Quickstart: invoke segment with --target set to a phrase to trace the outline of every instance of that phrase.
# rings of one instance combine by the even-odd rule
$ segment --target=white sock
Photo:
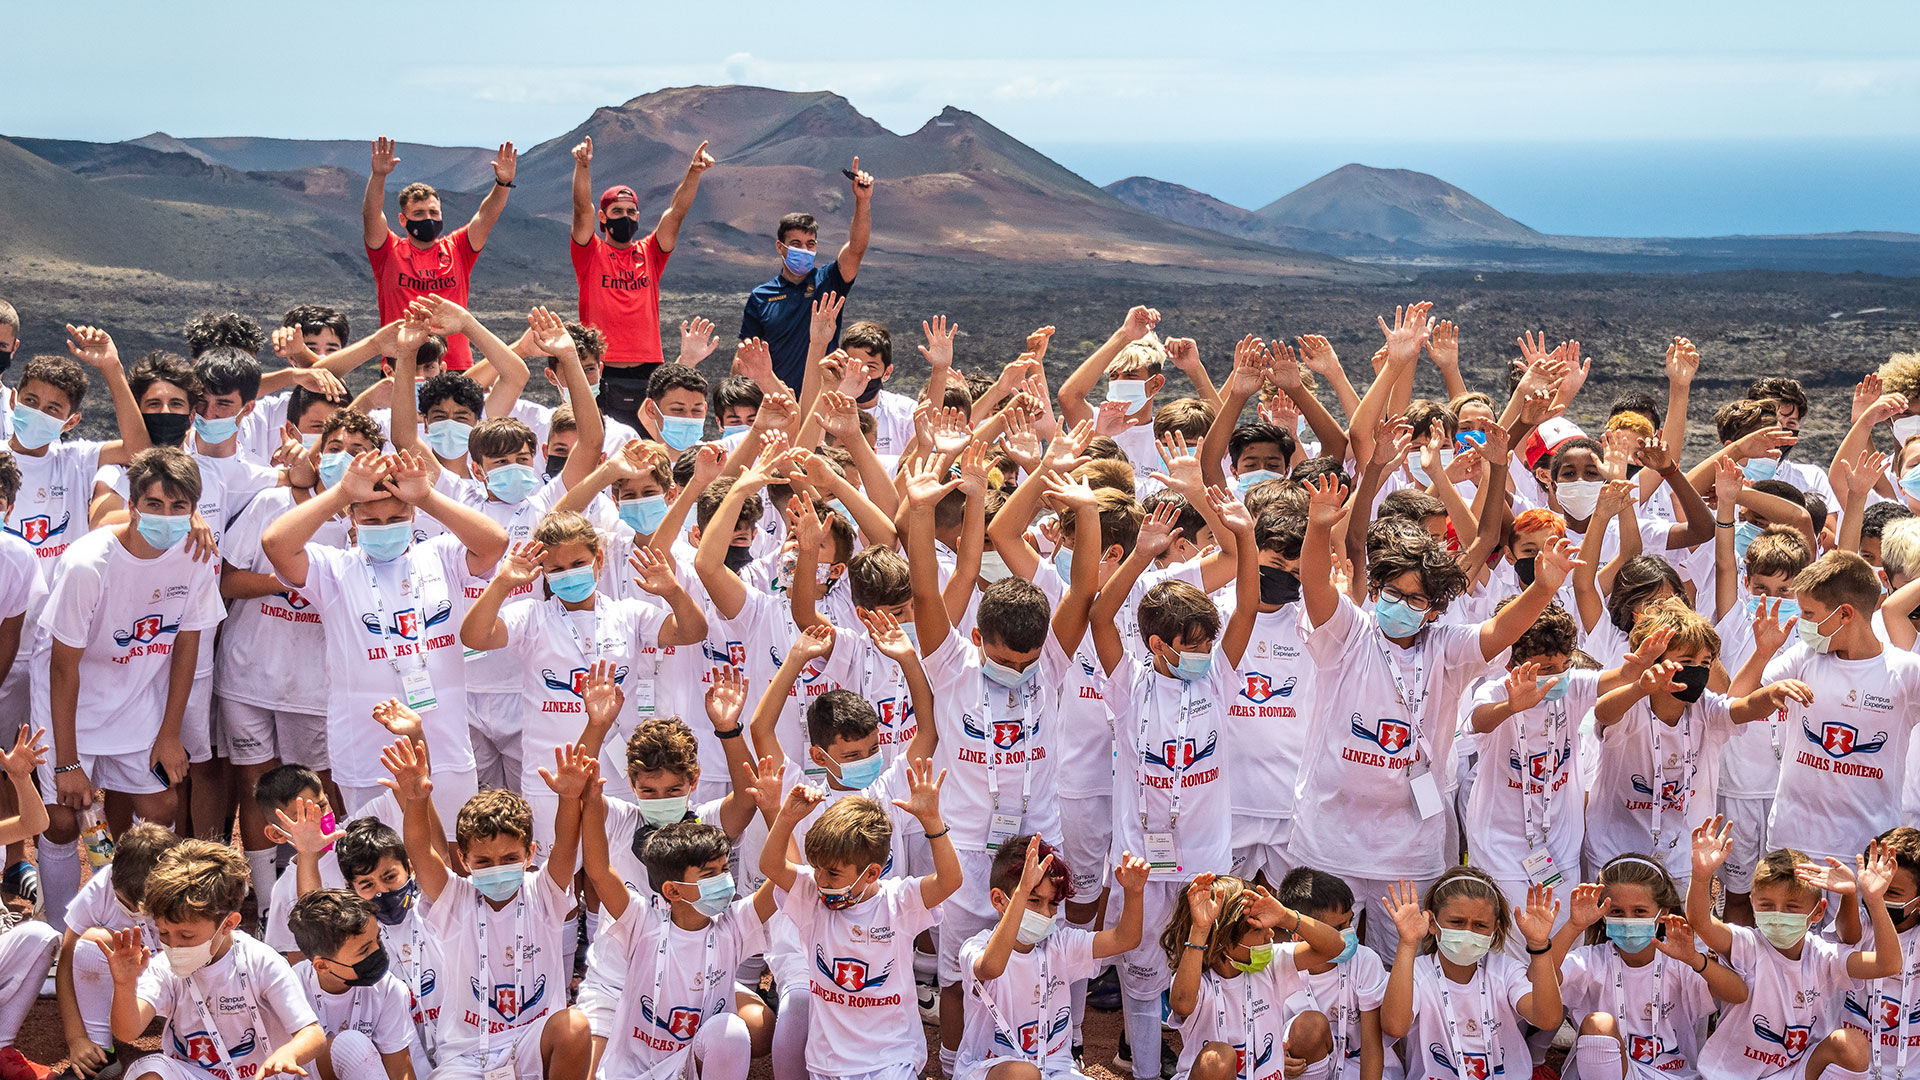
[[[578,916],[564,920],[561,933],[564,946],[564,972],[566,977],[570,979],[575,967],[580,946],[579,937],[579,923]]]
[[[938,1055],[942,1070],[944,1075],[949,1078],[953,1077],[957,1060],[957,1049],[950,1049],[944,1046],[939,1047]]]
[[[258,849],[245,849],[244,856],[249,868],[261,920],[265,922],[267,903],[278,875],[275,865],[277,846]]]
[[[1621,1042],[1612,1036],[1598,1035],[1579,1035],[1572,1051],[1582,1080],[1613,1080],[1624,1075],[1624,1062]]]
[[[1070,987],[1071,1044],[1076,1046],[1084,1043],[1083,1028],[1089,980],[1074,980]]]
[[[110,1049],[113,1045],[110,1022],[112,991],[111,973],[104,954],[96,943],[82,941],[77,944],[73,956],[72,970],[75,998],[88,1038],[101,1048]]]
[[[338,1080],[385,1080],[386,1074],[379,1054],[369,1038],[358,1030],[347,1029],[331,1037],[329,1051],[334,1073]]]
[[[808,1080],[805,1049],[809,1026],[810,992],[808,983],[804,981],[795,986],[782,988],[778,1004],[777,1019],[770,1049],[771,1062],[775,1080]]]
[[[46,919],[55,929],[64,931],[66,910],[80,888],[81,870],[77,840],[62,844],[49,842],[43,834],[37,842],[36,853],[41,892]]]
[[[914,952],[913,969],[915,981],[926,984],[933,984],[937,983],[938,961],[937,954],[924,952],[916,948]]]
[[[9,1047],[38,996],[52,960],[62,941],[62,934],[43,921],[29,920],[19,923],[0,937],[0,1047]]]
[[[752,1057],[751,1037],[743,1019],[735,1013],[727,1012],[716,1015],[704,1023],[694,1042],[695,1056],[699,1063],[700,1080],[746,1080]]]
[[[1161,1010],[1158,998],[1138,999],[1122,994],[1124,1026],[1131,1052],[1134,1077],[1138,1080],[1157,1080],[1160,1069],[1160,1057],[1162,1041]]]

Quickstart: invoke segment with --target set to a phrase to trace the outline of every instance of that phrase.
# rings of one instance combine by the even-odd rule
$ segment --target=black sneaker
[[[33,863],[22,860],[6,867],[4,874],[0,874],[0,892],[5,892],[26,902],[38,911],[40,904],[40,890],[37,869]]]
[[[1121,994],[1117,974],[1114,968],[1110,967],[1089,983],[1086,1001],[1087,1007],[1104,1012],[1117,1012],[1121,1006]]]

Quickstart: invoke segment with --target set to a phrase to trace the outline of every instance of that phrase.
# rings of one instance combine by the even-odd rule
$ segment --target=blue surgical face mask
[[[1783,624],[1787,619],[1799,616],[1799,606],[1797,600],[1792,598],[1779,598],[1777,618]],[[1745,601],[1745,611],[1749,619],[1756,617],[1763,602],[1774,599],[1750,594]]]
[[[728,909],[736,896],[736,886],[731,873],[723,873],[716,876],[703,879],[698,882],[699,893],[698,898],[687,903],[698,913],[709,918],[717,917]]]
[[[1147,401],[1146,380],[1124,379],[1109,379],[1107,400],[1118,401],[1137,406]]]
[[[588,396],[590,400],[597,400],[601,385],[598,381],[589,385],[588,390]],[[571,391],[563,384],[559,388],[563,403],[572,404]]]
[[[504,901],[514,896],[523,885],[524,867],[522,863],[515,862],[473,870],[470,877],[471,884],[485,897],[496,902]]]
[[[1654,918],[1624,918],[1606,917],[1605,922],[1605,932],[1608,939],[1624,953],[1638,953],[1652,944],[1655,938],[1658,920]]]
[[[425,440],[431,449],[443,459],[458,459],[466,455],[472,426],[455,420],[448,419],[432,422],[426,429]]]
[[[191,514],[162,515],[139,512],[136,526],[139,533],[149,544],[161,550],[168,550],[185,538],[191,528]]]
[[[1234,480],[1234,486],[1237,494],[1242,495],[1255,484],[1268,480],[1284,479],[1283,474],[1269,470],[1259,469],[1240,474]]]
[[[664,442],[675,451],[684,451],[701,441],[705,430],[705,418],[699,417],[662,416],[661,421],[661,435]]]
[[[1038,665],[1031,665],[1024,671],[1014,669],[994,660],[983,653],[981,659],[983,673],[992,681],[1001,686],[1011,689],[1019,687],[1031,679],[1036,672]]]
[[[192,421],[194,431],[199,441],[206,444],[220,444],[234,438],[238,431],[239,425],[239,417],[211,418],[195,415]]]
[[[797,275],[803,275],[812,270],[815,264],[815,252],[795,246],[784,246],[783,264],[790,273]]]
[[[488,470],[485,481],[488,492],[505,503],[519,503],[541,487],[545,480],[531,466],[514,463],[496,466]]]
[[[1742,466],[1742,473],[1749,482],[1758,482],[1771,479],[1775,476],[1779,465],[1779,460],[1768,457],[1754,457],[1748,459]]]
[[[885,767],[884,755],[877,751],[870,756],[853,761],[836,763],[839,773],[839,783],[846,788],[854,790],[864,790],[878,780]]]
[[[1055,550],[1051,561],[1056,572],[1063,582],[1071,582],[1071,575],[1073,551],[1071,547],[1063,545]]]
[[[353,459],[353,455],[345,450],[320,454],[317,470],[320,483],[325,487],[332,487],[338,484],[345,474]]]
[[[318,445],[320,435],[317,433],[303,433],[299,436],[303,449],[311,450]]]
[[[1541,676],[1537,679],[1538,685],[1546,688],[1545,702],[1555,702],[1564,698],[1570,683],[1570,675],[1564,672],[1560,674]]]
[[[637,799],[636,803],[643,819],[647,824],[656,828],[683,821],[688,811],[689,799],[685,796],[649,799]]]
[[[577,603],[588,598],[594,591],[596,577],[594,567],[589,564],[583,566],[547,573],[546,578],[548,587],[557,598],[568,603]]]
[[[1901,489],[1911,498],[1920,500],[1920,464],[1900,476],[1899,482]]]
[[[413,526],[411,520],[387,524],[357,525],[355,529],[358,545],[372,561],[384,563],[398,559],[414,541]]]
[[[37,450],[57,440],[65,429],[66,421],[56,418],[25,404],[17,404],[12,411],[11,418],[15,438],[21,446],[29,450]]]
[[[1373,614],[1377,626],[1384,635],[1391,638],[1409,637],[1420,631],[1425,622],[1425,613],[1413,609],[1402,601],[1391,599],[1383,595],[1376,600]]]
[[[668,503],[663,493],[633,499],[621,500],[618,505],[619,518],[637,533],[651,535],[660,525],[667,515]]]
[[[1744,563],[1747,551],[1751,544],[1762,532],[1760,526],[1748,521],[1738,521],[1734,528],[1734,542],[1736,559]]]
[[[1178,660],[1173,666],[1173,673],[1183,681],[1190,682],[1205,678],[1210,671],[1213,656],[1212,652],[1177,652]]]
[[[1355,954],[1359,946],[1358,934],[1356,929],[1349,927],[1341,931],[1344,944],[1342,951],[1333,958],[1334,964],[1343,964],[1349,961]]]
[[[742,436],[751,430],[751,424],[734,424],[723,426],[722,431],[723,438],[732,438],[736,436]]]

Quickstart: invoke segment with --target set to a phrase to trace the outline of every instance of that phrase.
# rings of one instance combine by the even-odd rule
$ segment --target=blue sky
[[[834,89],[894,131],[912,131],[948,103],[976,112],[1018,137],[1080,166],[1096,181],[1112,180],[1129,143],[1168,178],[1220,188],[1257,161],[1278,161],[1274,185],[1247,182],[1229,196],[1253,206],[1303,181],[1284,166],[1289,141],[1318,148],[1312,156],[1411,165],[1437,145],[1538,144],[1542,156],[1565,155],[1571,146],[1669,141],[1685,145],[1816,138],[1891,145],[1920,144],[1920,5],[1908,3],[1488,4],[1065,3],[611,4],[466,2],[451,8],[363,3],[122,3],[11,5],[8,36],[34,46],[9,50],[0,133],[111,140],[162,130],[181,136],[254,134],[319,138],[390,136],[439,144],[534,143],[569,129],[595,108],[671,84],[745,82],[796,90]],[[1196,160],[1224,143],[1269,148],[1229,168]]]

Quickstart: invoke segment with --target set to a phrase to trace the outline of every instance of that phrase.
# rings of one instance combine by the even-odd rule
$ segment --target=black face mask
[[[876,399],[884,385],[884,380],[877,377],[869,381],[856,400],[862,404],[870,403]]]
[[[437,239],[441,233],[444,224],[440,219],[423,218],[405,220],[405,227],[410,237],[421,243],[430,243]]]
[[[546,475],[550,478],[558,477],[565,468],[568,460],[567,455],[555,455],[549,454],[546,461]]]
[[[737,573],[752,561],[750,545],[729,546],[724,562],[726,568]]]
[[[354,987],[370,986],[378,982],[386,975],[389,965],[389,957],[383,945],[352,966],[354,977],[346,980],[347,985]]]
[[[1263,605],[1285,605],[1295,601],[1301,596],[1301,585],[1296,573],[1280,567],[1263,566],[1259,568],[1260,584],[1260,600]]]
[[[182,446],[186,435],[191,425],[191,416],[187,414],[165,413],[144,413],[143,420],[152,445]]]
[[[1705,692],[1710,675],[1710,667],[1706,665],[1688,665],[1683,667],[1672,677],[1672,682],[1680,684],[1682,689],[1672,693],[1675,698],[1685,703],[1690,704],[1697,702]]]
[[[1524,587],[1531,586],[1535,579],[1536,567],[1536,556],[1528,556],[1523,558],[1516,559],[1514,566],[1519,583]]]
[[[13,350],[0,351],[0,372],[4,372],[10,365],[13,359],[17,347]]]
[[[639,221],[634,217],[610,217],[605,221],[604,230],[609,239],[616,243],[624,244],[632,241],[638,231]]]
[[[410,880],[407,884],[397,889],[376,894],[371,901],[377,919],[382,925],[393,926],[403,922],[407,913],[418,900],[419,887],[416,881]]]

